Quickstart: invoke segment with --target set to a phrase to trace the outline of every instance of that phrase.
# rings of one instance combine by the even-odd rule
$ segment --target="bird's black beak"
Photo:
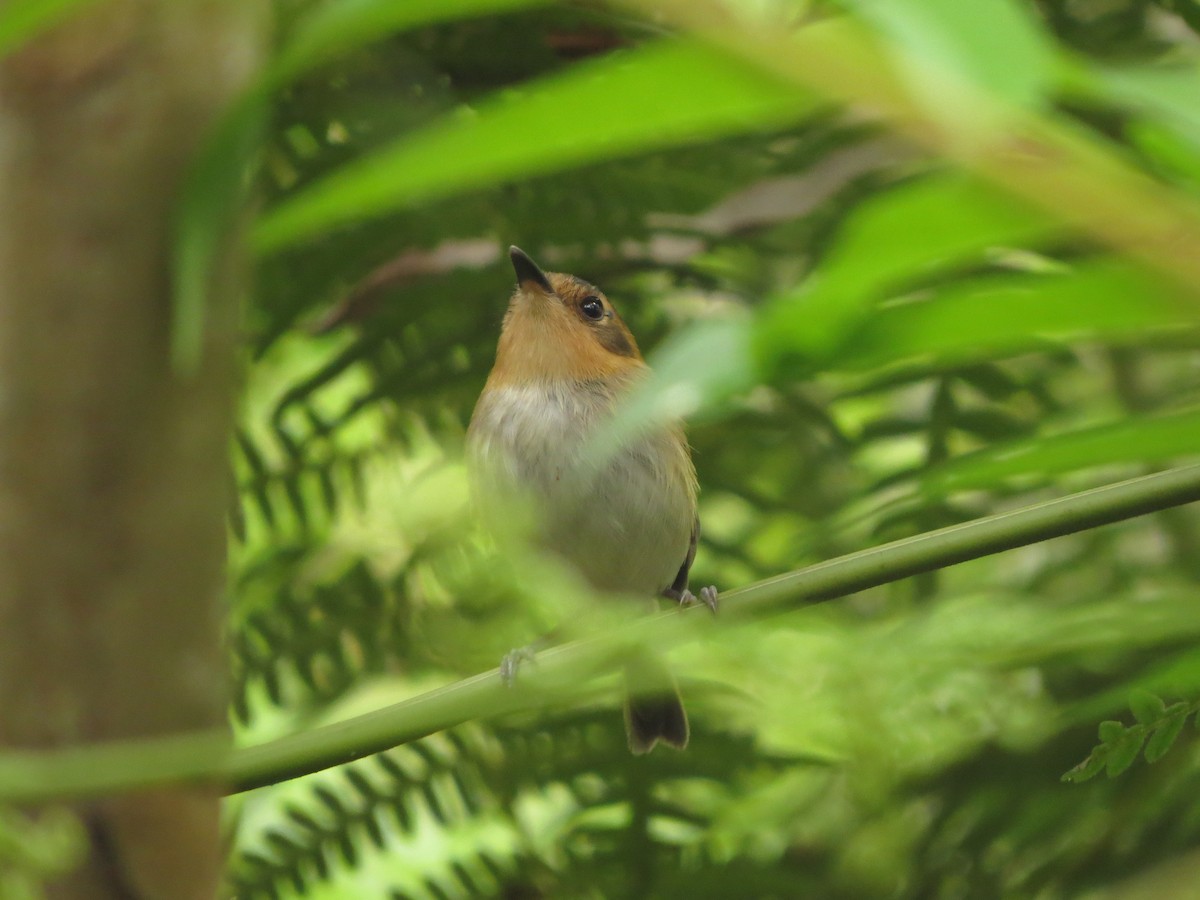
[[[509,254],[519,285],[523,288],[535,287],[543,292],[553,295],[554,291],[546,275],[528,255],[516,246],[510,246]]]

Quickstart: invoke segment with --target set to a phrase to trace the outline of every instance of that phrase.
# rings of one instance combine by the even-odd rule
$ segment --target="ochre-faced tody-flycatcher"
[[[628,328],[599,289],[571,275],[543,272],[524,252],[513,246],[509,253],[519,282],[504,318],[495,363],[474,412],[468,434],[469,459],[477,497],[526,497],[536,516],[535,542],[570,562],[595,590],[651,597],[662,595],[686,603],[695,601],[687,584],[699,534],[696,476],[688,445],[679,426],[643,431],[603,458],[595,453],[597,435],[613,423],[619,404],[649,371]],[[681,749],[689,735],[687,719],[671,676],[648,657],[629,662],[628,677],[640,691],[626,698],[626,722],[630,748],[636,753],[648,752],[658,740]],[[701,599],[715,610],[716,589],[702,589]],[[491,525],[503,527],[494,511]]]

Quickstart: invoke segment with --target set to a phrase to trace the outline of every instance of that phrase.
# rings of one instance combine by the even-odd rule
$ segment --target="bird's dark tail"
[[[662,664],[649,655],[643,655],[626,664],[627,691],[625,705],[625,718],[629,749],[636,755],[646,754],[660,741],[678,749],[686,748],[689,736],[688,720],[673,678]]]

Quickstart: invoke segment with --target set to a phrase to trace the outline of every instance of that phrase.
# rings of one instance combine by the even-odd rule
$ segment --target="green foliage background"
[[[699,4],[279,0],[278,62],[201,166],[180,218],[180,365],[204,320],[189,299],[214,233],[237,205],[240,166],[255,152],[265,194],[254,232],[261,273],[247,312],[247,377],[234,461],[242,500],[235,518],[230,623],[240,740],[251,744],[385,705],[493,667],[503,652],[590,606],[571,576],[537,561],[497,562],[472,532],[459,459],[466,421],[489,368],[512,277],[501,250],[516,242],[545,265],[599,283],[621,310],[662,378],[632,415],[689,415],[706,524],[694,581],[733,588],[869,546],[1153,470],[1200,450],[1195,227],[1173,243],[1146,239],[1148,221],[1197,222],[1200,11],[1191,0],[758,2]],[[1200,757],[1189,718],[1200,693],[1197,518],[1185,508],[933,572],[825,605],[713,628],[671,650],[695,729],[687,753],[626,754],[612,679],[576,685],[535,714],[475,720],[376,757],[230,798],[231,893],[239,897],[1082,897],[1191,896],[1200,873]],[[1066,177],[1039,180],[1038,148],[1020,144],[1048,134],[1079,152]],[[830,34],[865,52],[846,74],[803,69]]]

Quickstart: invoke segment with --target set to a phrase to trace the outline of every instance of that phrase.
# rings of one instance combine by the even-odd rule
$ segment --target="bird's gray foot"
[[[685,589],[681,592],[671,588],[664,591],[663,596],[676,601],[683,608],[701,604],[705,605],[714,615],[718,609],[718,592],[714,585],[701,588],[698,598],[690,589]]]
[[[514,684],[518,671],[522,664],[536,660],[534,646],[527,646],[512,650],[505,654],[501,660],[499,668],[500,676],[505,685],[510,687]]]

